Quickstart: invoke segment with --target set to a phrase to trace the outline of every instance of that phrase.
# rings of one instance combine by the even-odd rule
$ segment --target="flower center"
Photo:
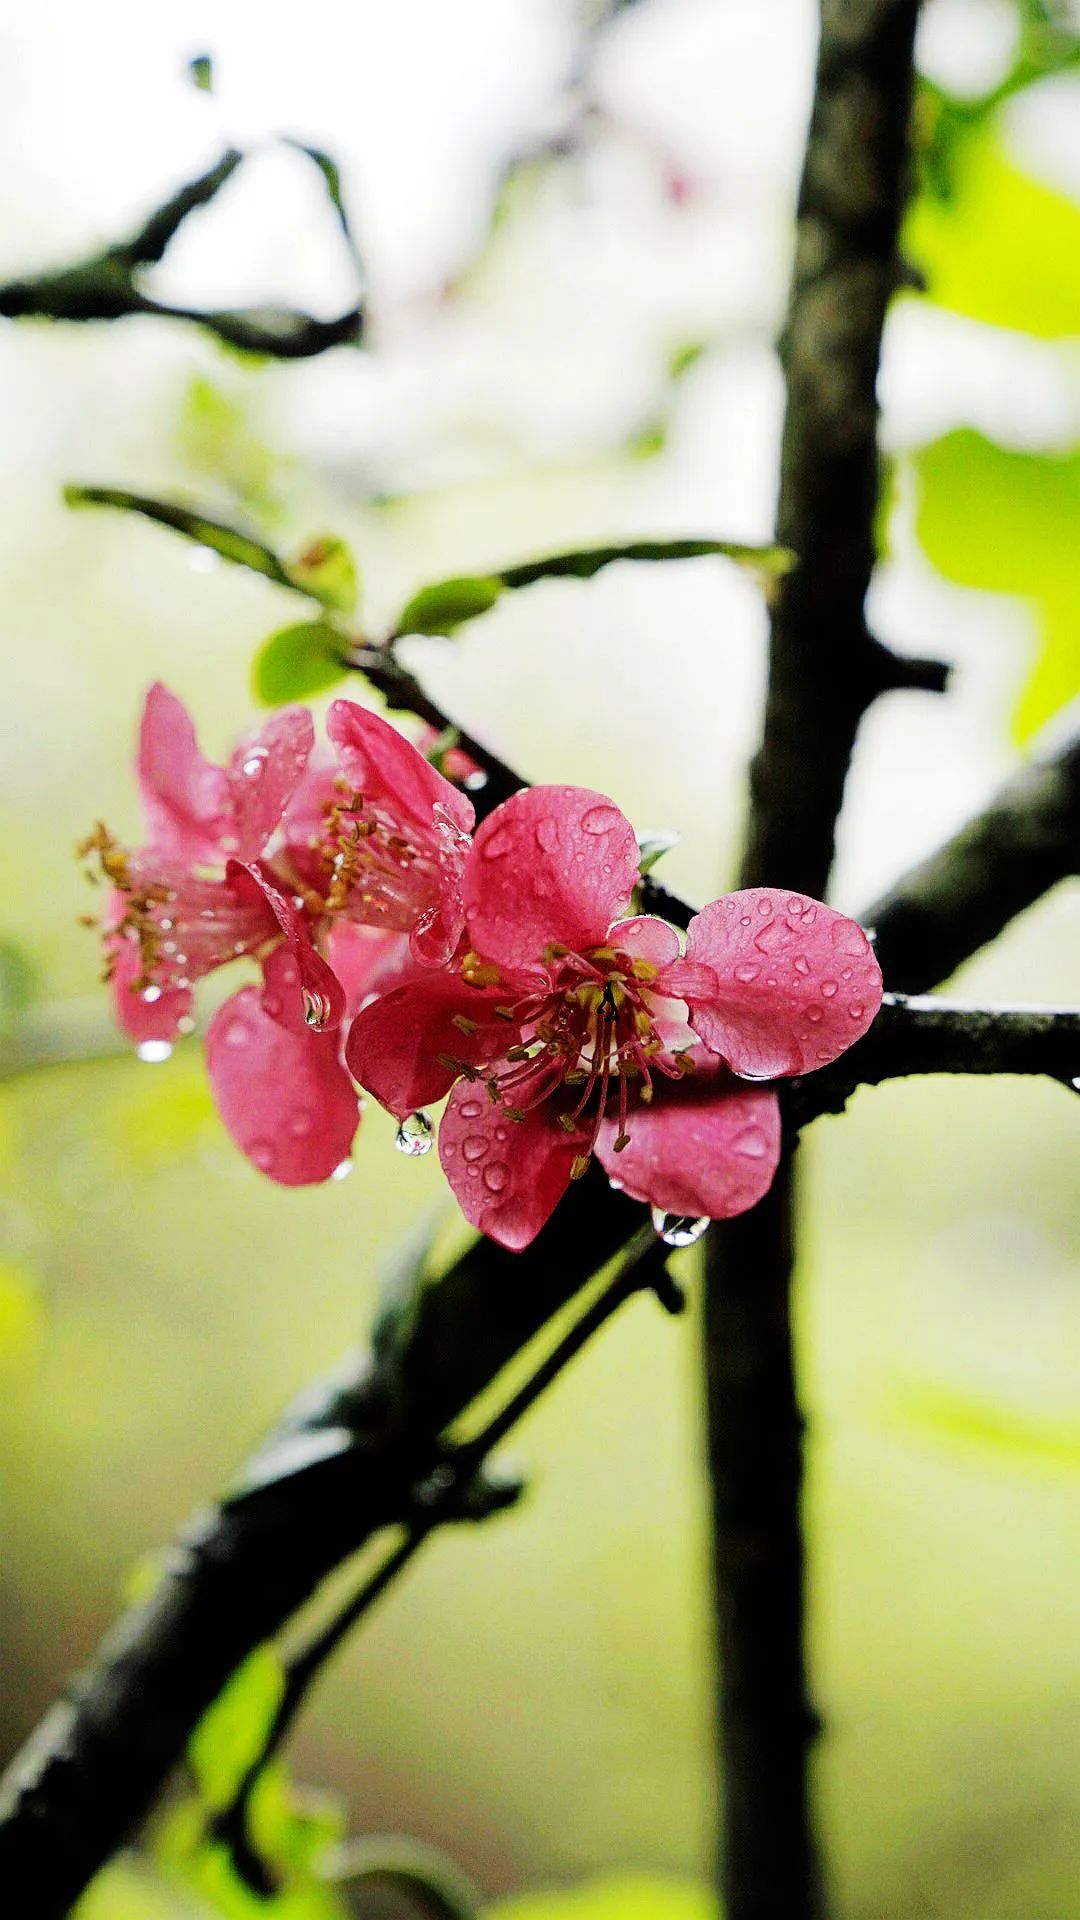
[[[257,950],[276,929],[262,904],[240,898],[224,881],[192,872],[151,867],[144,854],[128,851],[100,821],[76,849],[79,857],[92,863],[85,869],[92,883],[103,878],[115,892],[115,909],[101,922],[93,915],[84,916],[84,924],[101,928],[104,950],[104,980],[112,980],[123,944],[130,943],[138,952],[138,970],[131,982],[132,992],[156,995],[164,988],[183,988],[233,957]]]
[[[430,852],[414,844],[397,826],[365,803],[365,796],[341,778],[334,782],[340,797],[325,804],[323,830],[312,846],[326,875],[326,892],[321,901],[321,911],[332,916],[347,913],[365,923],[405,932],[413,926],[419,910],[428,904],[437,890],[437,865]]]

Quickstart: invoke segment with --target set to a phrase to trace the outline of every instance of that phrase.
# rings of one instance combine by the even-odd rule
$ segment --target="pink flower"
[[[207,1029],[206,1053],[216,1101],[229,1134],[256,1166],[284,1185],[324,1180],[346,1159],[358,1124],[358,1101],[342,1061],[343,1019],[368,992],[387,943],[367,928],[391,929],[442,963],[453,953],[463,925],[459,877],[472,807],[392,727],[343,700],[331,709],[329,732],[338,754],[338,773],[310,769],[314,726],[305,709],[283,709],[240,747],[227,768],[203,760],[188,712],[168,690],[156,684],[146,699],[136,763],[149,835],[144,847],[127,851],[99,826],[81,851],[97,853],[112,892],[103,927],[107,969],[120,1025],[138,1042],[169,1042],[190,1029],[194,982],[239,956],[254,956],[263,964],[263,987],[246,986],[222,1006]]]
[[[724,1219],[751,1207],[771,1185],[780,1152],[780,1110],[774,1091],[745,1082],[804,1072],[840,1054],[869,1027],[881,999],[880,973],[863,930],[830,908],[785,890],[757,889],[714,902],[692,921],[684,955],[675,931],[657,918],[623,917],[638,879],[638,847],[630,824],[606,796],[574,787],[538,787],[516,794],[487,819],[464,858],[461,886],[469,949],[453,971],[420,973],[372,1001],[352,1023],[345,1053],[354,1077],[400,1117],[451,1092],[438,1139],[443,1168],[469,1222],[508,1248],[527,1246],[594,1151],[609,1175],[633,1196],[668,1212]]]

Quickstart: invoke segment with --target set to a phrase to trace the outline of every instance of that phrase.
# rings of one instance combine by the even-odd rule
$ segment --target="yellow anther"
[[[580,1180],[588,1169],[590,1155],[577,1154],[571,1163],[570,1180],[575,1181]]]
[[[452,1016],[452,1024],[465,1035],[470,1036],[477,1031],[479,1023],[460,1013]]]
[[[684,1051],[674,1054],[674,1063],[679,1074],[685,1077],[693,1074],[696,1070],[695,1062],[689,1053]]]
[[[597,983],[586,982],[572,989],[569,997],[573,999],[585,1010],[591,1014],[598,1010],[603,1000],[603,990]]]
[[[635,978],[643,982],[648,982],[656,979],[660,970],[656,964],[643,958],[635,957],[632,961],[632,970]]]
[[[499,984],[501,977],[498,967],[492,963],[483,961],[475,951],[470,951],[464,958],[462,965],[462,976],[466,984],[478,988],[493,986]]]
[[[623,1132],[618,1135],[613,1144],[613,1151],[617,1153],[621,1152],[630,1142],[630,1134]]]
[[[634,1019],[635,1029],[640,1038],[647,1039],[652,1033],[652,1021],[650,1015],[643,1009],[639,1009],[635,1012]]]
[[[557,1124],[565,1133],[572,1134],[575,1130],[576,1123],[571,1113],[561,1113],[557,1115]]]
[[[543,948],[542,959],[546,964],[550,964],[556,960],[566,957],[569,951],[567,947],[559,943],[550,943]]]
[[[646,1081],[640,1090],[638,1097],[643,1103],[648,1104],[652,1101],[654,1090],[651,1082]]]
[[[614,948],[607,946],[600,946],[591,950],[587,956],[592,961],[609,964],[614,963],[616,956]]]

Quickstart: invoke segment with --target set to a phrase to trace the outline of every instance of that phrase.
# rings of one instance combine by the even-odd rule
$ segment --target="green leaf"
[[[484,1920],[721,1920],[719,1907],[711,1890],[690,1883],[651,1877],[606,1878],[566,1892],[517,1896],[497,1902],[484,1909]]]
[[[529,585],[542,578],[561,577],[588,579],[608,565],[618,562],[664,562],[709,556],[721,556],[770,578],[781,577],[795,565],[795,557],[789,549],[775,545],[757,546],[712,539],[663,539],[575,550],[505,568],[496,577],[505,587],[513,589]]]
[[[345,541],[334,535],[322,535],[311,541],[289,565],[289,571],[295,584],[318,599],[330,610],[348,616],[355,612],[359,595],[359,576],[353,553]]]
[[[308,698],[337,683],[348,672],[342,657],[342,636],[323,621],[289,626],[278,631],[265,642],[255,657],[252,673],[254,694],[260,703],[271,706]]]
[[[38,961],[16,942],[10,939],[0,939],[0,1034],[10,1033],[18,1020],[31,1008],[41,994],[41,970]]]
[[[1032,607],[1040,637],[1039,655],[1021,697],[1014,724],[1017,737],[1023,742],[1080,690],[1080,449],[1067,455],[1040,455],[1004,450],[971,429],[963,429],[944,437],[914,456],[918,484],[917,535],[928,558],[943,576],[964,586],[1026,598]]]
[[[504,583],[500,576],[457,576],[423,588],[407,603],[396,624],[397,633],[437,636],[450,636],[466,621],[487,612],[501,595]]]
[[[681,836],[678,832],[671,830],[656,830],[647,832],[639,837],[639,871],[644,875],[654,868],[662,857],[679,843]]]
[[[237,1670],[198,1723],[188,1745],[187,1754],[203,1804],[214,1811],[222,1811],[230,1804],[247,1770],[262,1752],[284,1688],[284,1672],[276,1651],[268,1644],[256,1648]]]
[[[1023,173],[1011,162],[992,124],[957,141],[950,154],[948,194],[925,192],[913,203],[902,235],[902,250],[924,274],[929,298],[939,305],[981,321],[1048,339],[1080,334],[1080,209],[1075,202]]]
[[[190,80],[197,90],[209,93],[213,91],[213,65],[212,58],[207,52],[193,56],[189,59],[187,69]]]

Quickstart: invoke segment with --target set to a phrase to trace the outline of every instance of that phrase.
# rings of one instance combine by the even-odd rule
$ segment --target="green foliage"
[[[497,1902],[485,1910],[485,1920],[720,1920],[720,1911],[713,1893],[704,1887],[658,1878],[635,1877],[602,1880],[567,1892],[527,1895]]]
[[[350,617],[356,611],[360,587],[358,571],[352,551],[345,541],[334,535],[322,535],[309,543],[298,557],[290,563],[289,571],[295,584],[321,601],[329,610]]]
[[[17,1021],[39,998],[41,987],[41,969],[35,958],[16,942],[10,939],[0,939],[0,1035],[10,1033]]]
[[[252,680],[255,697],[262,704],[272,706],[308,698],[336,684],[347,672],[342,656],[342,639],[336,630],[323,621],[288,626],[273,634],[258,652],[253,663]]]
[[[1003,450],[973,430],[963,429],[938,440],[914,457],[919,489],[917,532],[928,559],[947,578],[965,586],[1023,597],[1031,603],[1042,636],[1039,657],[1021,697],[1015,720],[1018,738],[1026,739],[1080,690],[1080,449],[1066,455],[1039,455]]]
[[[264,542],[255,536],[175,502],[164,501],[127,490],[69,484],[64,489],[64,500],[69,507],[107,507],[139,515],[176,532],[219,555],[221,559],[255,572],[279,585],[307,594],[310,589],[299,585],[284,561]]]
[[[264,1644],[247,1658],[202,1718],[189,1742],[188,1757],[203,1805],[217,1812],[227,1807],[248,1768],[261,1752],[284,1689],[284,1675],[280,1660],[272,1648]]]
[[[1051,340],[1080,333],[1080,208],[1072,200],[1033,179],[1013,166],[992,123],[965,134],[952,145],[944,191],[925,190],[913,203],[903,231],[903,250],[925,277],[929,296],[936,304],[981,321]]]
[[[677,832],[670,830],[656,830],[639,837],[639,870],[643,875],[651,871],[663,856],[677,845],[681,837]]]
[[[196,470],[224,483],[242,504],[265,516],[277,507],[271,490],[276,459],[268,446],[252,431],[243,400],[206,376],[198,375],[191,381],[181,403],[177,425],[177,444],[182,457]]]
[[[488,611],[504,591],[504,582],[498,575],[454,577],[420,589],[406,605],[396,623],[397,633],[449,637],[464,623]]]

